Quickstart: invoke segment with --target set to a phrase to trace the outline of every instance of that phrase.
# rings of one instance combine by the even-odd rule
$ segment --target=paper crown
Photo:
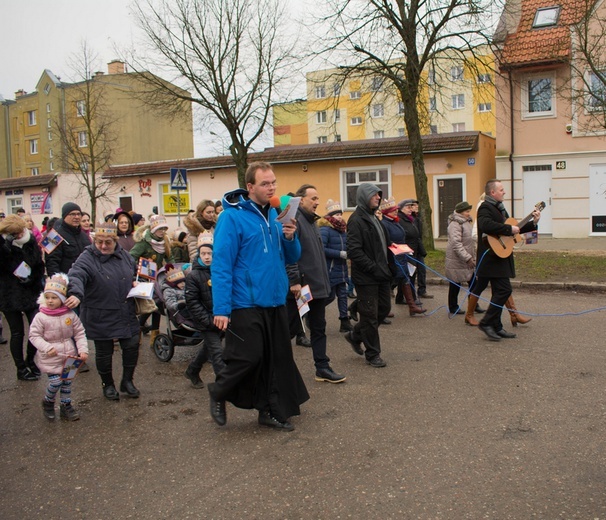
[[[68,280],[67,275],[61,274],[56,274],[46,281],[44,289],[44,293],[50,292],[56,295],[60,298],[62,302],[65,302],[66,297],[67,293]]]
[[[152,232],[154,232],[162,228],[168,228],[168,224],[166,219],[165,216],[161,215],[154,215],[150,217],[150,227]]]
[[[382,203],[380,204],[379,208],[382,212],[386,213],[394,210],[397,206],[395,199],[392,197],[388,198],[390,199],[383,199]]]
[[[334,201],[330,199],[326,202],[326,206],[327,214],[330,215],[334,213],[341,212],[342,212],[342,209],[340,204],[339,201]]]
[[[185,275],[184,271],[178,268],[175,268],[168,271],[166,278],[167,281],[174,284],[179,282],[185,280]]]
[[[117,230],[116,225],[112,222],[104,222],[98,224],[95,228],[95,236],[101,235],[105,235],[116,236],[117,234]]]
[[[201,233],[198,237],[197,243],[197,247],[198,249],[203,246],[213,247],[214,238],[212,233],[208,233],[204,232],[205,233]]]

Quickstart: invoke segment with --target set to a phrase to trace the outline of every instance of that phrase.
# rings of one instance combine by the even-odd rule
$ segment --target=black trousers
[[[356,285],[358,312],[360,316],[359,322],[354,326],[353,335],[353,340],[364,342],[366,359],[370,360],[380,355],[381,351],[381,346],[378,328],[380,324],[391,310],[391,285],[389,281],[384,283],[375,285]]]
[[[307,315],[310,331],[310,337],[315,367],[318,369],[329,368],[330,364],[330,360],[326,353],[327,347],[325,310],[327,298],[315,299],[307,302],[310,309]]]
[[[94,340],[95,350],[95,358],[97,370],[104,384],[109,385],[113,385],[112,361],[114,350],[114,341],[110,339],[108,340]],[[123,374],[127,371],[132,375],[137,364],[139,355],[139,334],[129,338],[120,338],[119,341],[122,352],[122,358]]]
[[[479,325],[491,325],[496,331],[503,330],[503,325],[501,319],[501,315],[504,307],[508,299],[512,293],[512,286],[509,278],[498,278],[478,277],[476,282],[472,288],[473,294],[479,296],[490,282],[492,292],[490,304]]]
[[[34,357],[37,350],[28,339],[27,344],[27,353],[25,359],[23,352],[23,344],[25,336],[24,315],[30,325],[38,311],[37,307],[23,311],[10,311],[4,312],[5,318],[10,330],[11,337],[10,340],[10,351],[17,369],[21,370],[34,364]]]

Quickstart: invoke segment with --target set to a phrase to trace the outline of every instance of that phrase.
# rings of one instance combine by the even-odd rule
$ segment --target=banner
[[[41,193],[34,193],[30,194],[31,209],[31,213],[36,215],[47,214],[52,214],[52,203],[51,196],[49,192],[43,192]]]

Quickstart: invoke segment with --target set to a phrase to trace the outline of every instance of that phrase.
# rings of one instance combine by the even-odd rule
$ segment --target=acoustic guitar
[[[514,246],[522,241],[520,234],[513,235],[515,236],[495,235],[487,235],[487,238],[489,245],[494,253],[501,258],[507,258],[512,254]],[[530,222],[533,218],[532,212],[518,223],[516,219],[510,217],[504,223],[521,228]],[[535,205],[535,209],[541,212],[546,207],[545,202],[541,201]]]

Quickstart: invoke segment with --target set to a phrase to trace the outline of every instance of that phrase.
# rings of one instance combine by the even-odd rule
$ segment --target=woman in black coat
[[[44,287],[44,265],[39,247],[34,237],[27,228],[25,220],[15,215],[9,215],[0,224],[0,309],[4,314],[11,332],[10,351],[17,369],[17,379],[33,382],[39,378],[40,373],[34,362],[35,348],[28,340],[27,347],[27,353],[24,360],[23,345],[25,334],[23,316],[31,323],[38,310],[37,300]]]

